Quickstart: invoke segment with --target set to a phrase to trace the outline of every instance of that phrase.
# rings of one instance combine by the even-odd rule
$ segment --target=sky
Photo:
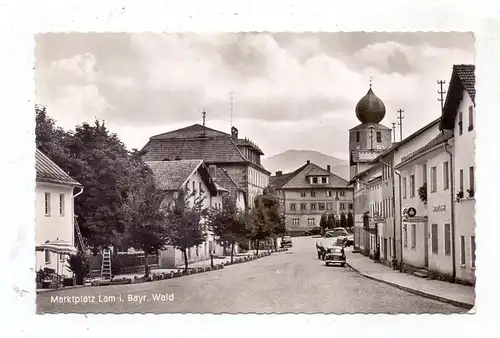
[[[348,159],[348,130],[360,123],[355,116],[355,105],[367,92],[372,77],[372,90],[386,105],[386,115],[382,123],[389,127],[397,120],[397,109],[404,109],[403,132],[405,137],[440,116],[437,80],[446,80],[445,90],[450,79],[453,64],[474,64],[474,36],[470,33],[231,33],[209,34],[51,33],[36,36],[36,103],[45,105],[49,114],[62,127],[69,130],[85,121],[90,123],[96,118],[103,120],[111,131],[116,133],[129,149],[141,149],[151,136],[202,122],[202,109],[206,110],[206,126],[230,133],[231,122],[239,129],[239,136],[251,139],[269,156],[291,149],[315,150],[342,159]],[[233,95],[232,114],[230,95],[232,91]]]

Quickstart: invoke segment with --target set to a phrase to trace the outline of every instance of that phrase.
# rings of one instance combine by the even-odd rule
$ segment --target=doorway
[[[428,246],[429,240],[428,242],[429,236],[428,225],[425,221],[425,223],[423,223],[424,233],[424,265],[427,270],[428,266],[428,264],[429,256],[428,258],[429,250]]]

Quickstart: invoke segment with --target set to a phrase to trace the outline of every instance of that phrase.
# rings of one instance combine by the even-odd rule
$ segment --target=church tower
[[[376,96],[373,91],[370,83],[370,87],[367,93],[358,103],[355,108],[356,116],[361,123],[355,127],[349,130],[350,173],[350,179],[371,166],[369,162],[375,158],[392,145],[391,134],[391,128],[385,126],[380,123],[385,116],[386,110],[385,106],[381,99]]]

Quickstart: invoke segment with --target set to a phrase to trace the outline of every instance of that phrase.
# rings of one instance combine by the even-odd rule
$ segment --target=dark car
[[[313,227],[313,228],[308,230],[304,232],[304,236],[317,235],[321,234],[321,228],[319,227]]]
[[[345,252],[343,247],[338,246],[334,246],[327,249],[325,255],[324,254],[325,265],[335,264],[339,264],[343,267],[345,267],[346,261],[346,257]]]
[[[281,241],[281,248],[292,247],[292,240],[290,236],[284,236]]]

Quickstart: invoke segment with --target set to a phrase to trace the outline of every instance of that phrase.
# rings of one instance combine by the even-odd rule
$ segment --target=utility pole
[[[438,101],[440,101],[441,105],[441,113],[444,109],[444,94],[447,92],[443,90],[443,85],[447,82],[443,80],[438,80],[437,83],[440,87],[440,90],[438,90],[438,95],[440,95],[440,98],[439,96]]]
[[[396,122],[392,122],[393,138],[395,144],[396,141]]]
[[[403,121],[404,117],[403,114],[404,110],[403,109],[399,109],[397,112],[399,113],[398,117],[397,117],[399,121],[398,123],[400,131],[400,141],[402,141],[403,137]]]

